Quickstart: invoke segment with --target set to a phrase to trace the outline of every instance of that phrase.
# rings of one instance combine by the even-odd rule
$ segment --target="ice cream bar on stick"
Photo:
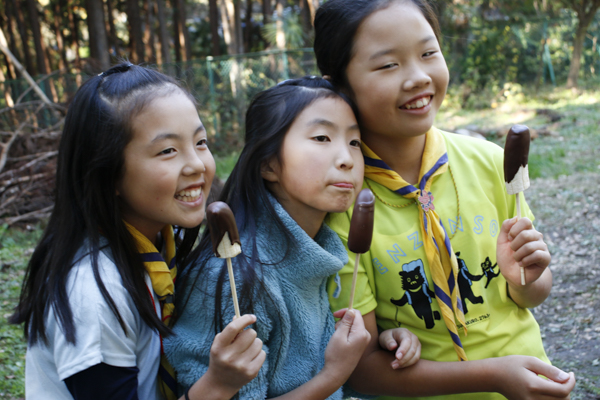
[[[530,185],[528,169],[528,158],[530,142],[530,132],[527,126],[521,125],[514,125],[509,131],[506,139],[504,151],[504,171],[507,194],[516,196],[517,219],[521,218],[520,193],[527,189]],[[522,286],[526,284],[524,267],[521,267],[521,280]]]
[[[235,312],[236,317],[240,317],[239,303],[238,302],[236,288],[231,259],[241,253],[241,244],[237,227],[234,216],[229,206],[225,202],[217,201],[212,203],[207,207],[206,214],[214,253],[217,257],[226,259]]]
[[[352,309],[355,291],[358,267],[360,258],[360,254],[367,252],[371,244],[373,231],[374,215],[375,197],[370,189],[364,188],[359,194],[355,202],[352,215],[348,240],[348,247],[350,251],[356,253],[350,297],[348,310]]]

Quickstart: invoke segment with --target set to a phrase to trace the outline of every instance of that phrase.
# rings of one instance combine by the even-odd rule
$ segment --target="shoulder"
[[[475,174],[485,176],[489,178],[493,176],[499,179],[503,180],[503,168],[504,152],[502,148],[495,143],[484,140],[438,130],[443,135],[446,145],[450,166],[457,172],[471,175]]]
[[[485,140],[449,132],[444,131],[437,129],[444,137],[448,151],[460,151],[460,153],[477,155],[479,154],[489,156],[503,155],[503,149],[495,143]]]

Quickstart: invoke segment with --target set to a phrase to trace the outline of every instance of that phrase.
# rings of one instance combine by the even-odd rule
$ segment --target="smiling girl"
[[[432,126],[446,93],[449,74],[439,43],[440,33],[436,16],[427,0],[328,0],[316,12],[314,48],[320,70],[340,90],[345,93],[357,104],[365,164],[365,186],[371,188],[376,198],[374,234],[370,251],[362,255],[354,304],[365,316],[365,325],[371,334],[371,342],[351,378],[349,384],[362,393],[396,396],[438,396],[445,399],[520,399],[567,398],[575,383],[574,376],[551,366],[543,348],[539,328],[529,309],[545,301],[551,289],[550,255],[541,234],[533,228],[531,212],[527,209],[526,217],[516,221],[514,196],[508,196],[504,188],[502,149],[494,144],[444,132]],[[388,365],[393,356],[377,344],[378,329],[390,329],[399,326],[407,327],[422,343],[421,360],[409,369],[392,370]],[[347,303],[353,267],[353,259],[329,285],[333,310]],[[351,216],[351,211],[330,216],[329,224],[346,243]],[[527,284],[521,286],[518,267],[526,268]]]
[[[170,318],[173,313],[174,281],[177,271],[196,239],[215,170],[215,163],[207,145],[206,131],[199,118],[193,98],[171,78],[152,70],[124,63],[88,80],[77,92],[68,111],[60,144],[57,169],[55,205],[47,227],[29,262],[19,304],[10,322],[23,323],[28,342],[26,361],[26,399],[151,399],[174,398],[175,382],[166,359],[161,360],[162,338],[170,333]],[[229,389],[233,382],[245,383],[255,376],[265,356],[253,330],[244,330],[257,318],[245,315],[227,326],[222,335],[213,342],[212,371],[195,384],[192,398],[210,399],[201,395]],[[232,365],[228,358],[232,354],[247,362],[243,370]],[[175,255],[175,237],[182,237]]]
[[[308,77],[284,82],[259,94],[247,110],[245,147],[221,194],[221,199],[230,205],[238,224],[243,252],[233,260],[242,308],[257,314],[256,331],[268,356],[257,377],[238,392],[238,399],[342,399],[342,386],[356,365],[369,339],[360,313],[347,312],[336,330],[325,290],[327,277],[342,268],[348,259],[344,246],[336,234],[323,223],[326,213],[347,211],[362,186],[363,167],[358,126],[350,103],[323,78]],[[200,251],[195,265],[181,285],[181,314],[174,328],[176,334],[165,343],[167,353],[184,388],[192,384],[204,374],[210,365],[210,348],[205,345],[233,315],[231,293],[225,278],[227,273],[224,260],[214,257],[210,243],[210,234],[206,231],[199,247]],[[418,347],[418,341],[411,335],[406,340],[410,362]],[[204,309],[213,313],[214,318],[199,317]]]

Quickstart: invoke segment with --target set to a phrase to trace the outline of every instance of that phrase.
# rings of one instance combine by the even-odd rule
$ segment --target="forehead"
[[[316,99],[303,110],[298,116],[294,122],[294,124],[299,123],[305,124],[310,123],[315,119],[331,121],[343,125],[348,125],[355,124],[356,122],[353,111],[348,103],[338,96],[332,96],[330,97],[324,97]]]
[[[365,18],[357,30],[354,38],[353,51],[353,57],[357,54],[363,55],[376,53],[386,48],[407,46],[416,40],[420,40],[425,37],[430,36],[436,37],[434,31],[419,8],[410,1],[404,1],[402,2],[392,2],[386,7],[380,9],[374,12]]]

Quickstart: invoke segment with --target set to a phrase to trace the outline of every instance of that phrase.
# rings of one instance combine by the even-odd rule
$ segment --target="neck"
[[[395,138],[383,137],[379,135],[370,135],[364,132],[363,139],[367,146],[389,166],[393,170],[409,183],[414,185],[418,183],[419,175],[423,153],[425,148],[426,134],[413,137],[403,138]]]

